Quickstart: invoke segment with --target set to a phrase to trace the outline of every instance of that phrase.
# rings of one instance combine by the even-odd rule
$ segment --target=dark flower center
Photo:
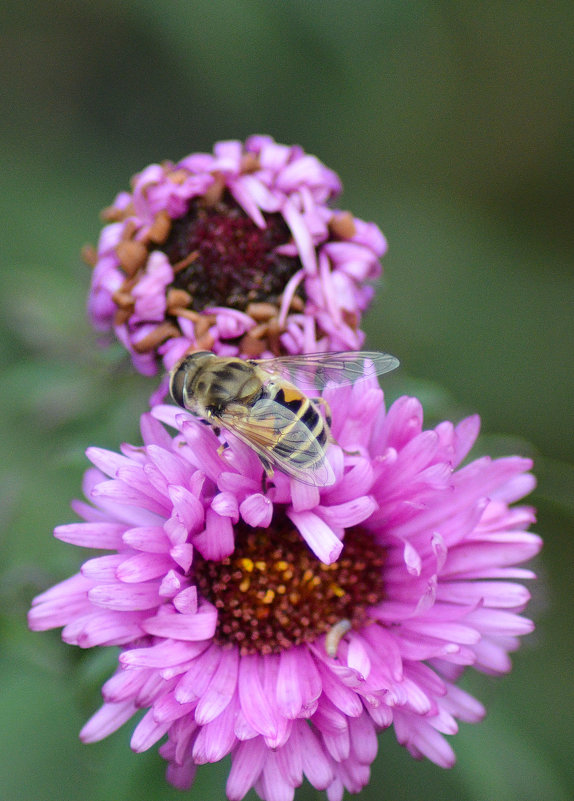
[[[301,266],[299,259],[277,254],[276,248],[291,241],[291,234],[282,216],[278,213],[265,215],[266,229],[260,229],[244,211],[227,194],[213,205],[207,205],[194,198],[186,215],[173,221],[171,232],[162,247],[176,271],[172,288],[186,291],[190,297],[188,308],[198,312],[213,306],[226,306],[244,311],[250,303],[263,302],[277,304],[288,281]]]
[[[218,608],[218,624],[214,639],[223,647],[237,645],[242,655],[276,653],[305,642],[312,642],[342,620],[348,620],[355,629],[367,622],[368,607],[379,603],[383,597],[382,567],[385,559],[384,551],[363,528],[357,526],[347,530],[341,559],[331,565],[322,564],[313,554],[285,514],[276,515],[269,529],[250,527],[240,522],[236,527],[236,546],[232,555],[219,562],[208,561],[198,558],[194,561],[196,582],[200,593]]]

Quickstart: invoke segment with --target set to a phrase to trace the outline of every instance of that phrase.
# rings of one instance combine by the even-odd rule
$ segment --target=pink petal
[[[477,439],[481,423],[479,415],[472,415],[462,420],[455,428],[455,451],[454,464],[457,465],[461,463],[468,454]]]
[[[360,699],[356,692],[346,686],[336,678],[332,669],[324,667],[320,665],[319,670],[321,677],[323,690],[325,694],[335,707],[348,716],[354,717],[360,714],[363,707]]]
[[[205,514],[203,505],[199,499],[191,492],[184,487],[175,485],[169,487],[169,496],[172,503],[175,520],[181,525],[183,534],[181,536],[185,539],[188,533],[192,533],[198,530],[203,524]],[[172,536],[172,542],[181,542],[180,537],[178,532],[177,538]],[[175,532],[170,526],[170,535]]]
[[[294,797],[294,788],[284,777],[281,770],[281,764],[278,760],[275,751],[270,751],[267,758],[264,763],[261,775],[256,786],[257,793],[268,801],[291,801]]]
[[[297,512],[301,512],[315,508],[319,503],[319,491],[318,487],[310,485],[292,478],[291,483],[291,494],[293,509]]]
[[[238,685],[241,708],[249,724],[263,736],[274,738],[278,732],[278,721],[272,707],[271,700],[264,691],[260,673],[260,657],[255,655],[242,657],[239,667],[239,678]]]
[[[296,724],[287,743],[276,751],[276,757],[279,769],[289,785],[293,787],[297,787],[303,782],[303,769],[301,749],[299,744],[298,727]]]
[[[120,663],[127,668],[149,668],[153,669],[176,665],[194,659],[208,647],[209,643],[199,642],[187,642],[166,640],[151,646],[131,649],[123,652],[119,658]]]
[[[116,476],[121,467],[131,467],[131,461],[126,457],[114,452],[105,449],[91,446],[86,451],[86,455],[91,462],[105,474],[112,478]]]
[[[150,609],[156,607],[160,602],[157,583],[124,585],[119,583],[113,584],[103,584],[92,588],[88,593],[89,600],[97,606],[122,611],[132,611]]]
[[[235,524],[237,523],[239,516],[239,512],[237,499],[233,493],[229,492],[219,492],[213,499],[211,503],[211,507],[218,515],[231,518]]]
[[[193,546],[189,543],[182,543],[171,547],[169,553],[171,558],[176,564],[180,566],[185,573],[189,572],[193,559]]]
[[[133,733],[130,744],[132,750],[139,753],[149,749],[152,746],[167,732],[170,726],[170,722],[160,723],[156,723],[153,717],[153,712],[151,709],[142,719],[138,724]]]
[[[314,513],[309,511],[297,512],[294,510],[288,510],[287,513],[289,517],[299,530],[301,534],[315,555],[326,564],[330,564],[338,559],[344,544],[338,539],[330,527]]]
[[[464,618],[469,624],[474,626],[482,632],[486,634],[520,636],[533,632],[534,626],[533,622],[516,614],[509,612],[496,609],[490,609],[482,607],[471,612]]]
[[[241,743],[233,755],[231,767],[226,786],[226,791],[229,801],[240,801],[251,788],[256,781],[263,767],[268,751],[265,747],[262,738],[258,737]]]
[[[300,259],[308,275],[314,275],[317,271],[317,266],[315,249],[306,225],[299,213],[291,202],[287,200],[283,205],[282,212],[286,222],[290,229],[296,244]]]
[[[207,689],[200,700],[195,713],[196,720],[201,726],[217,718],[230,702],[234,695],[237,684],[239,661],[238,649],[235,648],[222,652],[220,662],[215,673],[212,678]]]
[[[201,699],[220,663],[223,651],[211,642],[208,649],[200,655],[201,657],[188,666],[186,670],[178,681],[175,691],[175,697],[180,703],[197,702]]]
[[[343,503],[337,504],[330,506],[319,506],[317,511],[323,520],[330,526],[335,525],[346,528],[356,525],[366,520],[378,507],[374,499],[370,496],[361,496]]]
[[[106,703],[94,714],[81,730],[79,736],[83,743],[91,743],[99,741],[108,736],[118,729],[137,712],[137,707],[131,699],[120,703]]]
[[[193,537],[193,544],[204,558],[215,561],[219,561],[230,555],[234,549],[234,532],[233,525],[229,517],[220,517],[213,509],[207,509],[206,514],[206,526],[204,531],[198,534]]]
[[[79,617],[64,627],[62,634],[63,641],[84,648],[89,648],[100,645],[124,645],[138,639],[142,633],[141,623],[144,618],[144,612],[134,612],[129,614],[112,610],[102,610],[85,617]]]
[[[409,630],[425,635],[461,644],[474,645],[480,640],[480,635],[476,629],[460,624],[429,620],[427,621],[412,619],[407,622]],[[466,616],[467,621],[470,616]]]
[[[345,728],[336,732],[322,731],[322,741],[327,751],[334,760],[339,763],[349,758],[351,745],[350,740],[348,726],[345,718]]]
[[[256,493],[248,496],[240,505],[239,510],[244,521],[251,526],[267,528],[270,524],[273,516],[273,504],[269,497],[260,493]]]
[[[378,743],[376,733],[373,725],[367,714],[363,713],[361,716],[349,719],[349,727],[351,744],[353,753],[358,760],[365,765],[370,765],[376,757],[378,748]]]
[[[28,624],[32,630],[39,631],[64,625],[76,615],[81,614],[89,609],[89,603],[87,599],[87,592],[94,584],[78,573],[70,578],[56,585],[35,598],[32,603],[32,608],[28,614]]]
[[[126,558],[119,554],[115,554],[91,559],[85,562],[81,568],[81,572],[84,577],[93,581],[115,581],[116,577],[116,572]]]
[[[501,581],[470,581],[466,580],[449,582],[445,581],[439,583],[437,591],[437,600],[465,604],[481,602],[488,607],[504,607],[509,608],[522,607],[530,600],[530,594],[526,588],[519,584]]]
[[[122,558],[121,562],[118,566],[115,574],[119,580],[129,584],[142,582],[157,578],[165,574],[172,566],[172,559],[166,554],[161,554],[139,553],[132,557]]]
[[[158,591],[160,598],[171,599],[175,597],[184,587],[187,583],[182,576],[179,571],[171,569],[166,574],[161,580]]]
[[[301,722],[298,728],[298,732],[300,739],[300,748],[302,756],[303,770],[310,783],[317,789],[321,790],[326,788],[330,785],[334,778],[333,772],[329,761],[317,738],[305,722]]]
[[[54,535],[62,541],[82,547],[95,548],[107,550],[119,549],[122,545],[122,536],[126,529],[126,525],[117,523],[95,523],[77,523],[58,526],[54,530]]]
[[[279,659],[279,668],[277,680],[276,697],[276,701],[281,714],[290,719],[297,717],[301,710],[303,702],[303,695],[299,675],[299,649],[292,648],[281,652]]]
[[[198,609],[198,598],[197,587],[193,586],[190,586],[175,595],[173,599],[174,606],[177,610],[179,612],[183,614],[195,614]]]
[[[158,615],[145,620],[142,627],[146,633],[161,637],[166,637],[189,641],[199,641],[213,637],[217,621],[217,612],[214,607],[207,603],[199,607],[197,614],[180,614]]]
[[[136,486],[117,479],[108,481],[104,481],[97,485],[92,491],[92,496],[96,498],[111,501],[118,504],[138,507],[138,510],[145,510],[161,517],[165,516],[167,511],[167,505],[162,500],[161,502],[142,491]]]
[[[215,718],[202,724],[193,746],[193,758],[199,764],[204,764],[208,762],[217,762],[228,754],[237,742],[234,731],[234,720],[237,714],[238,703],[233,701],[224,707],[223,711]]]
[[[367,650],[364,646],[360,637],[356,637],[352,635],[349,638],[349,644],[347,652],[347,664],[367,679],[371,670],[371,661]]]
[[[171,543],[166,534],[162,526],[139,526],[125,531],[122,538],[124,544],[136,550],[157,554],[166,553],[169,549]]]

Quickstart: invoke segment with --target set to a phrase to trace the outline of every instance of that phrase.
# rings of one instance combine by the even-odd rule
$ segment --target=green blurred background
[[[222,800],[228,764],[203,768],[191,793],[182,794],[163,783],[164,764],[156,750],[136,757],[128,748],[130,725],[100,745],[81,746],[76,732],[99,704],[99,687],[113,668],[115,653],[84,653],[60,643],[59,632],[32,634],[25,629],[25,614],[32,595],[75,571],[83,554],[52,539],[53,526],[73,519],[68,500],[79,495],[85,446],[138,442],[137,425],[150,388],[144,378],[124,374],[120,352],[97,352],[84,313],[89,270],[80,262],[79,248],[99,236],[99,212],[143,165],[211,148],[215,140],[268,132],[284,143],[299,143],[340,173],[346,188],[340,206],[380,225],[390,242],[382,288],[366,322],[370,345],[399,355],[403,371],[384,381],[390,395],[411,391],[423,397],[429,423],[478,411],[485,422],[481,449],[497,454],[519,452],[534,455],[540,483],[534,499],[546,548],[535,566],[540,576],[529,611],[539,624],[516,657],[512,675],[498,680],[472,676],[465,684],[488,705],[488,717],[480,726],[463,726],[454,741],[459,763],[449,772],[412,760],[386,731],[364,799],[465,801],[564,800],[574,797],[572,762],[574,708],[571,586],[573,557],[574,233],[574,3],[408,1],[325,2],[104,0],[48,2],[3,0],[0,10],[0,200],[3,223],[0,277],[2,392],[1,514],[0,785],[3,800]],[[298,791],[298,800],[324,798],[306,785]]]

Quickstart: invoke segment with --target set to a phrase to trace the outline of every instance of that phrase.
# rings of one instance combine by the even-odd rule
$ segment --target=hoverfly
[[[220,357],[209,351],[197,351],[186,356],[170,371],[170,395],[176,403],[213,426],[228,430],[256,452],[269,478],[273,475],[274,467],[304,483],[320,487],[334,484],[335,477],[326,455],[326,446],[331,440],[328,411],[325,418],[318,410],[324,399],[308,397],[297,386],[302,385],[313,391],[319,391],[329,384],[344,385],[359,379],[385,373],[396,368],[400,362],[393,355],[377,352],[335,352],[287,356],[262,360],[244,360],[237,357]]]

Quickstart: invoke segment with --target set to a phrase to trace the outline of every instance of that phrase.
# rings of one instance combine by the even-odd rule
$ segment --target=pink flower
[[[63,640],[81,646],[120,645],[119,670],[103,685],[104,704],[80,734],[87,743],[106,737],[142,708],[148,710],[133,732],[132,749],[142,751],[167,737],[159,750],[169,763],[168,778],[176,787],[190,787],[198,765],[232,756],[226,796],[240,800],[252,786],[265,801],[290,799],[304,778],[334,801],[365,786],[377,748],[377,732],[392,725],[398,739],[416,757],[425,756],[444,768],[453,765],[454,753],[444,735],[455,735],[459,721],[476,722],[485,714],[482,705],[456,684],[466,667],[494,675],[511,670],[509,654],[534,624],[520,615],[530,597],[520,580],[534,577],[530,571],[516,566],[537,554],[541,539],[525,530],[534,518],[531,507],[511,505],[533,488],[528,459],[479,459],[460,466],[478,436],[478,417],[424,431],[419,401],[401,397],[386,412],[377,382],[364,380],[351,387],[325,391],[333,412],[333,433],[337,441],[328,452],[337,483],[319,490],[277,474],[266,494],[261,491],[262,469],[252,450],[234,441],[222,454],[214,431],[167,405],[142,418],[143,447],[123,446],[121,455],[91,447],[84,490],[93,505],[77,501],[74,508],[86,522],[57,527],[55,536],[72,544],[109,551],[86,562],[79,573],[36,598],[28,620],[35,631],[63,626]],[[173,440],[155,417],[178,429]]]
[[[297,146],[287,147],[266,136],[253,136],[243,144],[237,141],[217,142],[213,154],[193,154],[174,164],[151,165],[133,178],[131,193],[121,192],[104,215],[109,222],[102,230],[97,251],[85,254],[94,267],[89,302],[90,317],[99,330],[113,329],[141,373],[155,374],[159,356],[168,370],[189,348],[208,349],[222,355],[263,356],[329,350],[358,349],[365,339],[359,321],[373,295],[372,281],[380,275],[380,259],[386,250],[386,241],[377,227],[328,206],[342,189],[337,175]]]

